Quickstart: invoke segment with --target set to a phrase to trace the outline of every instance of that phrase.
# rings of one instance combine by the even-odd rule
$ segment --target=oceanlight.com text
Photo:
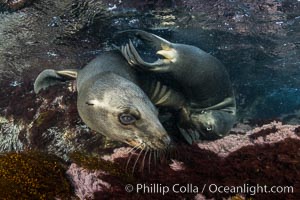
[[[274,186],[260,185],[258,184],[254,185],[244,184],[240,186],[225,186],[214,184],[205,184],[201,186],[193,184],[175,184],[171,186],[166,185],[158,183],[153,183],[149,184],[127,184],[125,187],[126,192],[130,193],[133,192],[145,194],[160,194],[165,195],[169,193],[187,193],[192,194],[190,193],[197,194],[207,192],[213,193],[238,194],[247,194],[254,195],[260,193],[268,194],[285,193],[293,193],[294,191],[293,186]]]

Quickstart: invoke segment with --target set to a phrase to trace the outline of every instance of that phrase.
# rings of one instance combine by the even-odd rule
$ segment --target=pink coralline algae
[[[101,158],[104,160],[113,162],[117,159],[120,158],[124,158],[128,157],[128,155],[130,151],[133,148],[127,147],[123,147],[115,149],[114,149],[113,153],[110,155],[105,155]]]
[[[247,199],[243,196],[241,195],[237,195],[232,197],[226,198],[222,198],[222,200],[245,200]],[[197,194],[194,199],[195,200],[215,200],[215,198],[208,198],[210,199],[206,198],[203,194]]]
[[[213,198],[211,199],[207,199],[204,195],[200,194],[197,194],[194,199],[195,200],[215,200]]]
[[[219,140],[207,142],[200,142],[195,145],[189,146],[180,146],[179,149],[184,158],[176,157],[172,157],[168,160],[157,162],[157,166],[151,170],[142,172],[137,171],[133,174],[126,175],[125,166],[128,160],[128,153],[132,149],[127,147],[116,148],[113,153],[100,158],[106,162],[114,164],[112,165],[104,165],[99,162],[99,170],[88,170],[76,164],[71,164],[67,173],[70,177],[76,194],[80,199],[101,199],[105,198],[116,199],[196,199],[202,200],[209,199],[241,200],[246,198],[248,194],[242,194],[232,193],[228,194],[220,193],[211,193],[207,190],[194,193],[169,193],[163,197],[157,193],[149,193],[145,194],[134,192],[127,193],[124,188],[128,183],[135,185],[139,183],[160,183],[171,187],[175,184],[181,183],[182,185],[191,183],[198,186],[206,184],[213,184],[229,186],[237,186],[245,184],[286,185],[295,187],[295,193],[291,194],[256,194],[254,199],[299,199],[297,195],[299,190],[299,176],[294,175],[299,172],[300,167],[298,150],[300,146],[299,125],[284,125],[280,122],[272,122],[259,127],[253,128],[249,131],[249,126],[240,125],[229,135]],[[140,159],[138,165],[142,164],[142,159]]]
[[[221,139],[215,141],[211,141],[207,142],[207,141],[200,142],[197,144],[199,148],[211,151],[217,154],[222,157],[226,157],[232,152],[236,151],[241,148],[246,146],[257,145],[269,144],[278,142],[282,141],[287,138],[291,138],[300,140],[300,137],[294,132],[300,125],[284,125],[280,122],[275,121],[265,125],[261,127],[257,127],[253,129],[248,131],[244,134],[235,134],[229,135]]]
[[[82,200],[89,199],[94,199],[94,193],[96,192],[103,191],[103,188],[110,188],[111,186],[110,184],[100,179],[102,174],[103,175],[106,173],[100,170],[95,170],[91,171],[81,167],[74,163],[72,163],[67,171],[67,174],[70,178],[73,184],[75,190],[75,194]]]
[[[181,171],[185,170],[185,168],[184,163],[176,160],[172,159],[172,163],[169,165],[172,170],[177,171]]]

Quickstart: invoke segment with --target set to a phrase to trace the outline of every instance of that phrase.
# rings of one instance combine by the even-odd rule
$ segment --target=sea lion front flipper
[[[39,74],[34,83],[34,91],[36,94],[40,92],[40,90],[48,88],[50,86],[58,84],[67,80],[77,79],[77,70],[69,69],[71,70],[62,70],[58,71],[51,69],[46,69]]]
[[[185,129],[178,127],[179,129],[179,131],[188,144],[192,145],[195,142],[199,140],[200,140],[200,135],[198,131],[190,129]]]

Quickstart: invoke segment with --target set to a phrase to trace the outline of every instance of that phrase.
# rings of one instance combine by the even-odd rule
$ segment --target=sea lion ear
[[[34,91],[36,94],[40,92],[40,90],[48,88],[50,86],[54,85],[59,84],[68,80],[76,79],[77,77],[77,70],[62,70],[58,71],[51,69],[46,69],[39,74],[34,83]]]
[[[89,100],[85,102],[88,106],[94,106],[96,102],[95,101],[97,100]]]

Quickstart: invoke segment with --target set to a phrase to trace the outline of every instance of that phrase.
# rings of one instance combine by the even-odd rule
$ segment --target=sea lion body
[[[131,41],[125,46],[122,46],[121,51],[130,65],[144,72],[159,74],[164,74],[180,86],[180,90],[173,89],[184,101],[179,102],[172,108],[180,110],[179,125],[181,131],[190,144],[197,138],[204,139],[214,139],[222,137],[227,134],[232,127],[235,121],[236,111],[236,104],[233,90],[229,76],[225,68],[221,62],[213,56],[194,46],[183,44],[172,43],[160,37],[153,34],[138,30],[132,30],[136,35],[144,41],[148,42],[158,50],[156,53],[164,57],[152,63],[146,62],[142,59]],[[171,89],[174,86],[160,81]]]
[[[80,70],[79,70],[76,81],[77,86],[77,90],[80,91],[80,88],[90,79],[94,76],[99,74],[108,73],[108,72],[113,73],[122,77],[136,84],[138,84],[138,78],[136,75],[135,71],[131,69],[124,59],[119,53],[115,51],[110,51],[112,52],[106,52],[102,54],[95,58],[91,61],[84,67]]]
[[[177,44],[173,46],[177,51],[179,55],[184,55],[177,58],[176,63],[171,67],[169,72],[173,79],[180,83],[180,84],[183,89],[181,92],[188,98],[190,102],[190,106],[200,107],[204,108],[212,106],[224,100],[225,98],[233,95],[231,85],[227,71],[225,69],[218,59],[195,47],[187,45],[177,45]],[[212,96],[212,90],[214,94]]]
[[[77,105],[79,114],[83,121],[90,128],[112,139],[123,142],[138,148],[164,149],[168,147],[170,139],[157,117],[158,113],[155,107],[146,95],[138,85],[138,78],[135,72],[127,63],[123,56],[118,52],[105,52],[93,60],[80,70],[63,70],[59,71],[51,70],[44,70],[37,78],[34,85],[35,92],[38,93],[40,90],[49,86],[68,79],[77,79],[77,86],[78,94]]]

